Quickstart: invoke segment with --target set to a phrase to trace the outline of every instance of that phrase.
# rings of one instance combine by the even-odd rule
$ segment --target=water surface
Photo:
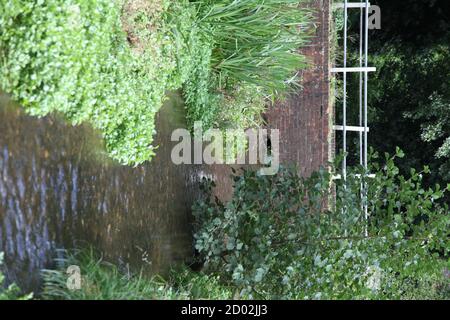
[[[28,116],[4,94],[0,94],[0,251],[5,251],[5,272],[9,281],[16,281],[25,288],[36,289],[39,283],[39,270],[50,267],[54,261],[56,248],[69,248],[90,244],[124,268],[143,268],[150,272],[165,272],[172,263],[189,260],[193,253],[190,222],[190,207],[198,191],[198,181],[203,172],[199,167],[186,165],[175,166],[170,160],[170,153],[174,142],[169,142],[172,129],[185,127],[182,100],[174,94],[158,114],[156,143],[159,147],[155,158],[149,163],[133,168],[120,165],[110,160],[105,154],[102,141],[94,130],[88,125],[74,127],[66,124],[57,116],[49,116],[40,119]]]

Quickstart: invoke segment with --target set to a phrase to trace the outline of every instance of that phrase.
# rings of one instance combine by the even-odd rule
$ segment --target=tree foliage
[[[407,173],[411,167],[419,167],[428,164],[432,172],[425,183],[432,185],[437,182],[444,183],[450,181],[450,129],[448,125],[450,112],[450,70],[448,61],[450,60],[450,31],[449,24],[450,6],[446,0],[426,1],[408,1],[407,5],[402,1],[375,0],[370,3],[381,7],[381,30],[370,30],[369,65],[377,67],[377,72],[369,75],[369,125],[371,130],[369,138],[370,145],[380,152],[391,152],[399,145],[409,156],[400,166],[403,173]],[[359,37],[354,37],[350,43],[349,64],[358,65]],[[350,105],[358,106],[359,78],[351,78],[349,91],[356,94],[349,96]],[[350,17],[351,33],[359,34],[359,14]],[[350,122],[358,123],[358,108],[348,108]]]
[[[450,248],[448,234],[450,223],[448,206],[440,202],[450,187],[429,189],[422,187],[422,179],[428,168],[421,172],[412,170],[408,178],[401,176],[393,158],[386,156],[384,166],[374,165],[375,178],[365,182],[358,176],[362,171],[352,172],[348,178],[346,187],[339,181],[334,192],[331,187],[331,174],[323,170],[317,172],[310,178],[300,178],[296,170],[284,169],[276,176],[258,176],[255,172],[246,171],[240,176],[235,176],[235,188],[232,200],[226,204],[211,199],[209,193],[194,206],[196,221],[195,245],[205,263],[205,270],[219,273],[228,281],[239,288],[241,294],[256,298],[335,299],[404,298],[415,295],[418,291],[433,290],[429,285],[432,276],[436,280],[433,284],[435,298],[448,297],[448,281],[443,275]],[[366,199],[368,205],[369,219],[365,219],[360,196],[361,184],[368,183],[368,195]],[[333,193],[337,198],[333,204]],[[400,150],[397,157],[403,156]]]

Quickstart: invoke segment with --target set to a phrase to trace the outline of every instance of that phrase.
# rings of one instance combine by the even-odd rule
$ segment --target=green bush
[[[232,1],[144,0],[65,0],[31,1],[7,0],[0,3],[0,86],[22,105],[29,114],[42,117],[53,112],[59,112],[74,125],[87,120],[102,133],[108,153],[121,163],[135,165],[150,159],[154,155],[153,136],[155,132],[155,116],[166,98],[166,91],[183,89],[186,102],[188,124],[192,126],[195,121],[202,121],[205,129],[211,127],[244,129],[262,124],[261,113],[267,101],[297,83],[296,71],[304,66],[303,57],[295,51],[305,43],[305,25],[309,19],[309,12],[295,8],[302,0],[251,1],[247,0]]]
[[[302,178],[297,175],[297,170],[284,168],[276,176],[260,176],[251,171],[245,171],[242,176],[235,176],[233,200],[225,204],[211,200],[209,192],[193,208],[196,219],[195,245],[205,264],[205,272],[219,272],[227,283],[231,283],[239,289],[242,295],[257,298],[322,299],[401,299],[416,296],[431,286],[430,281],[434,282],[436,297],[448,296],[448,280],[442,275],[450,249],[448,233],[450,223],[448,206],[439,202],[450,187],[429,189],[422,188],[423,173],[412,170],[409,179],[400,175],[393,158],[386,157],[384,166],[375,164],[372,169],[376,177],[367,181],[361,179],[362,170],[349,174],[345,189],[341,181],[336,181],[336,188],[331,188],[331,174],[324,170],[315,173],[309,178]],[[366,182],[368,186],[368,205],[369,219],[365,220],[360,195],[360,188]]]
[[[0,59],[1,63],[0,82],[3,89],[12,95],[31,115],[44,116],[51,112],[61,112],[73,125],[88,120],[101,131],[105,139],[106,147],[111,156],[122,163],[137,164],[149,159],[154,153],[151,143],[155,128],[155,115],[163,103],[166,90],[178,88],[186,77],[186,70],[179,66],[185,64],[187,48],[185,43],[181,43],[166,23],[166,11],[180,16],[178,26],[182,31],[191,28],[194,12],[188,9],[186,1],[170,2],[166,0],[146,1],[72,0],[28,1],[8,0],[0,3],[0,45]]]

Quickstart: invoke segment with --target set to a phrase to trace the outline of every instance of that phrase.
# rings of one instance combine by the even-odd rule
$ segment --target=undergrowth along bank
[[[40,117],[57,111],[74,125],[87,121],[102,132],[109,155],[123,164],[135,165],[151,159],[155,153],[155,146],[151,144],[156,131],[155,116],[165,100],[167,91],[182,89],[185,100],[188,124],[192,126],[195,121],[202,121],[204,127],[244,129],[262,124],[262,113],[268,103],[298,85],[297,71],[307,66],[297,49],[307,42],[311,12],[298,6],[305,0],[222,0],[218,1],[158,0],[69,0],[29,1],[7,0],[0,3],[0,86],[22,105],[29,114]]]
[[[170,299],[174,298],[239,299],[450,299],[450,269],[448,232],[450,224],[450,213],[444,197],[450,190],[450,186],[429,188],[423,187],[423,178],[430,172],[426,166],[422,171],[412,170],[408,176],[400,175],[396,162],[405,155],[398,149],[396,156],[377,160],[373,158],[371,172],[375,174],[368,185],[368,197],[362,200],[359,193],[364,172],[362,168],[348,173],[347,188],[338,180],[335,192],[330,187],[332,173],[322,170],[314,173],[310,178],[300,178],[295,168],[283,168],[276,176],[262,176],[253,171],[245,171],[235,176],[233,197],[224,204],[210,195],[211,182],[205,183],[204,196],[192,207],[195,215],[194,241],[202,268],[199,272],[184,268],[172,272],[168,278],[145,278],[120,272],[118,268],[104,262],[93,254],[69,256],[57,270],[45,272],[44,297],[66,299],[91,298]],[[69,291],[66,286],[67,275],[65,271],[68,264],[79,265],[86,278],[81,291]],[[367,201],[370,215],[365,219],[361,201]],[[337,195],[335,202],[328,196]]]

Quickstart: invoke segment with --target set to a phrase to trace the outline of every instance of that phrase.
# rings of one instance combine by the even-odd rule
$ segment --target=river
[[[183,103],[178,95],[173,94],[157,116],[157,135],[154,143],[159,146],[156,157],[150,162],[134,168],[120,165],[110,160],[105,153],[101,137],[87,124],[73,127],[54,115],[41,118],[30,117],[5,94],[0,94],[0,250],[6,254],[3,269],[9,282],[14,281],[27,290],[38,290],[40,282],[40,269],[51,268],[56,255],[56,249],[67,249],[89,245],[100,251],[108,259],[118,264],[120,268],[142,269],[149,272],[165,272],[174,263],[189,260],[193,253],[190,211],[191,205],[198,191],[199,180],[206,174],[200,166],[171,164],[170,155],[174,143],[169,140],[173,129],[186,127]],[[228,170],[218,170],[223,182],[228,178]],[[225,193],[229,192],[229,183],[223,183]]]

